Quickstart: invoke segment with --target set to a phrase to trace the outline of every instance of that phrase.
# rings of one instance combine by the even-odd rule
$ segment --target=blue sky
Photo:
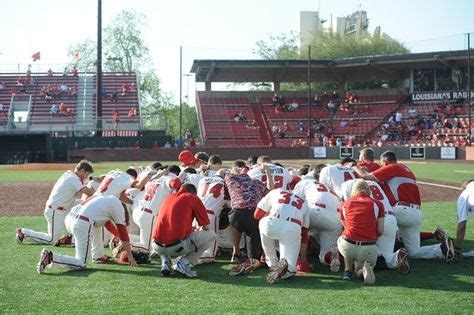
[[[147,15],[147,26],[144,33],[157,72],[162,81],[162,88],[177,97],[179,88],[179,46],[183,45],[183,73],[188,72],[194,59],[231,58],[240,59],[257,58],[252,53],[256,41],[268,38],[268,34],[276,34],[299,30],[299,11],[320,11],[320,16],[328,19],[331,13],[335,22],[337,16],[345,16],[360,8],[368,12],[370,31],[380,24],[383,32],[404,43],[414,52],[462,49],[467,48],[464,33],[474,31],[474,1],[466,0],[400,0],[396,1],[382,0],[243,0],[236,1],[214,0],[177,0],[173,1],[145,0],[103,0],[103,25],[107,25],[113,15],[123,9],[134,9]],[[30,63],[32,52],[41,51],[42,57],[39,66],[45,70],[52,64],[59,72],[62,65],[67,61],[66,50],[70,44],[88,37],[95,37],[97,0],[72,1],[68,0],[0,0],[0,27],[2,34],[0,45],[0,71],[17,71],[17,64],[22,64],[20,71],[26,71],[26,64]],[[189,90],[194,90],[194,82],[190,78]],[[182,86],[186,95],[186,78]]]

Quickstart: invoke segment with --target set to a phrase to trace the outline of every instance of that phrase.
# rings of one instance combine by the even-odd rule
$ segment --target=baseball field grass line
[[[359,281],[342,281],[339,274],[333,274],[313,260],[315,267],[314,273],[275,285],[265,284],[266,270],[261,269],[245,277],[229,277],[227,273],[231,266],[228,262],[229,256],[220,257],[218,264],[195,267],[199,274],[199,279],[164,278],[159,274],[159,261],[134,269],[119,265],[90,265],[90,269],[84,271],[46,270],[45,275],[37,275],[35,267],[43,245],[17,245],[14,240],[15,228],[21,226],[44,230],[45,226],[44,219],[39,217],[0,217],[0,245],[3,253],[0,257],[0,304],[3,313],[44,313],[48,312],[89,313],[149,313],[153,312],[194,314],[207,313],[287,313],[291,314],[326,313],[471,313],[474,308],[474,260],[448,265],[441,261],[411,261],[412,272],[404,277],[393,271],[376,271],[377,283],[373,286],[365,286]],[[441,223],[451,236],[455,232],[456,214],[454,202],[424,203],[424,230],[432,230]],[[474,229],[468,226],[465,248],[474,248]],[[57,248],[46,246],[60,253],[73,254],[74,248]]]
[[[417,183],[419,184],[432,186],[436,187],[440,187],[445,188],[457,190],[461,191],[463,189],[459,187],[446,185],[434,183],[430,183],[418,180]]]

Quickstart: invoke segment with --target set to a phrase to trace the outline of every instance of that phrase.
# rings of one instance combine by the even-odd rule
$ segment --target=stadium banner
[[[314,158],[327,158],[327,152],[326,147],[314,147],[313,150],[314,154]]]
[[[467,91],[434,91],[432,92],[416,92],[411,94],[412,102],[433,101],[452,100],[465,99],[469,96]],[[471,98],[474,98],[474,91],[471,90]]]
[[[353,148],[351,147],[340,147],[340,152],[339,156],[341,159],[344,158],[348,157],[353,158]]]
[[[440,158],[443,159],[448,159],[455,160],[456,158],[456,148],[454,147],[441,147],[440,154]]]
[[[425,148],[417,147],[410,147],[410,159],[425,159]]]

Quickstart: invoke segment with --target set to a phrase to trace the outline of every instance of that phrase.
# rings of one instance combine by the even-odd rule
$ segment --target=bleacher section
[[[297,109],[290,112],[286,111],[282,112],[272,105],[272,94],[259,92],[197,92],[197,109],[205,146],[231,147],[266,146],[289,147],[296,142],[307,141],[309,129],[307,99],[304,94],[290,93],[286,95],[282,93],[286,100],[286,104],[290,104],[295,100],[299,105]],[[374,130],[399,107],[398,102],[403,95],[392,90],[391,94],[363,96],[359,97],[359,102],[351,105],[348,111],[337,109],[334,114],[327,109],[327,101],[317,106],[313,104],[311,108],[311,123],[319,123],[324,125],[334,137],[342,137],[351,136],[360,141]],[[241,111],[248,122],[235,122],[233,118],[235,114]],[[273,133],[271,129],[274,125],[287,130],[285,134]],[[318,135],[310,140],[312,145],[321,145]],[[301,123],[305,126],[303,131],[298,131],[296,126]]]
[[[12,103],[12,89],[16,90],[15,100],[25,101],[31,99],[30,108],[26,130],[35,132],[48,131],[93,131],[96,119],[95,84],[95,75],[65,76],[59,75],[49,76],[45,74],[33,75],[31,84],[24,85],[24,87],[17,86],[17,79],[25,76],[17,74],[0,74],[0,83],[5,82],[5,87],[0,90],[0,102],[3,106],[3,113],[7,116],[8,124],[0,122],[0,131],[15,131],[9,111]],[[137,89],[137,79],[135,74],[114,73],[116,74],[103,74],[103,131],[113,130],[112,114],[116,109],[120,115],[120,120],[117,126],[117,131],[125,131],[124,134],[136,135],[140,127],[140,115]],[[64,83],[69,88],[74,87],[77,92],[76,96],[64,93],[50,101],[46,100],[43,87],[50,86],[57,87]],[[52,114],[50,111],[52,104],[60,105],[62,103],[70,111],[68,115],[62,113]],[[133,87],[133,91],[122,92],[124,83]],[[134,109],[136,116],[129,116],[129,109]],[[114,91],[117,99],[110,97]],[[104,132],[104,136],[108,136],[112,133]],[[116,134],[114,129],[112,134]]]

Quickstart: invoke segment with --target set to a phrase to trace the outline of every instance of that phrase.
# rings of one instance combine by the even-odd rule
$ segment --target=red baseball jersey
[[[184,240],[192,233],[193,229],[192,223],[195,218],[200,226],[205,226],[210,224],[206,209],[201,200],[196,195],[189,193],[182,189],[180,189],[177,193],[173,193],[165,198],[159,212],[153,231],[153,239],[160,244],[170,244],[180,240]]]
[[[395,205],[397,202],[401,201],[418,205],[421,205],[421,201],[419,189],[416,183],[416,178],[412,171],[404,164],[396,163],[398,164],[391,164],[384,166],[377,170],[371,173],[379,182],[384,184],[382,186],[390,201],[391,205]]]
[[[377,241],[377,219],[385,216],[383,204],[378,201],[373,199],[366,195],[362,194],[356,194],[350,199],[343,203],[340,209],[340,217],[343,222],[344,228],[342,234],[349,239],[356,241]]]

